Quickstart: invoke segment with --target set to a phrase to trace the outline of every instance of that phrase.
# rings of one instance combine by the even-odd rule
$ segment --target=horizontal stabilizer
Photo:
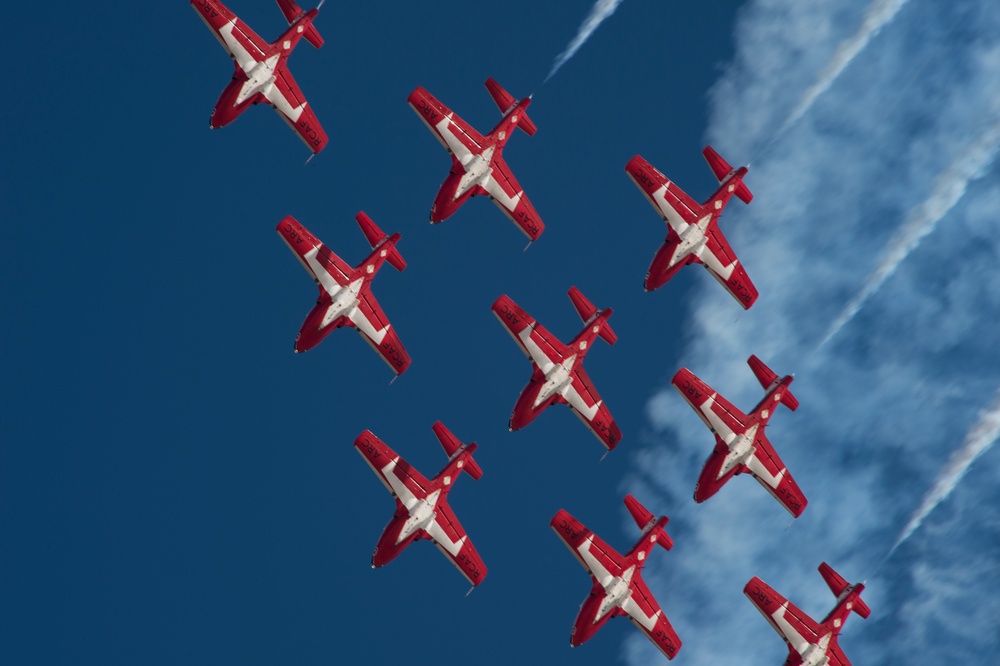
[[[374,249],[381,243],[390,238],[390,237],[381,230],[368,215],[362,211],[357,214],[356,219],[370,245]],[[406,268],[406,263],[399,252],[393,244],[385,260],[400,272]]]
[[[761,385],[766,390],[772,388],[776,382],[780,381],[778,376],[755,355],[751,355],[748,360],[748,364]],[[782,393],[780,398],[781,402],[792,411],[795,411],[799,405],[797,398],[786,388]]]
[[[822,562],[818,569],[821,575],[829,587],[832,593],[839,599],[844,592],[849,589],[851,591],[857,590],[859,595],[864,586],[860,584],[852,586],[829,565],[825,562]],[[851,609],[863,618],[867,618],[870,614],[870,610],[866,603],[861,600],[860,596],[856,596],[853,601],[853,605]]]
[[[631,494],[627,494],[623,500],[629,512],[644,535],[651,530],[655,530],[656,543],[669,551],[673,546],[673,542],[666,532],[663,528],[670,520],[664,516],[658,519],[650,512]]]
[[[503,88],[491,77],[486,80],[485,84],[491,96],[502,113],[506,114],[518,101]],[[531,121],[526,112],[522,111],[517,126],[530,136],[532,136],[536,133],[537,129],[533,122]]]
[[[276,0],[285,18],[290,25],[306,13],[301,8],[294,0]],[[318,48],[323,47],[324,41],[310,21],[309,25],[305,30],[303,34],[304,38],[315,47]]]
[[[705,158],[717,179],[720,183],[736,170],[710,146],[706,146],[703,152]],[[735,190],[734,194],[745,203],[749,204],[753,197],[753,195],[741,179]]]
[[[574,286],[569,289],[568,294],[574,306],[585,325],[589,324],[605,310],[599,310]],[[614,345],[617,340],[617,336],[605,319],[599,332],[600,337],[606,341],[609,345]]]
[[[461,441],[451,433],[441,421],[436,421],[432,427],[434,432],[449,458],[450,459],[457,455],[461,455],[462,451],[467,451],[463,466],[463,470],[469,474],[472,478],[477,480],[481,478],[482,474],[482,470],[472,458],[472,453],[476,448],[476,443],[471,443],[464,447]]]

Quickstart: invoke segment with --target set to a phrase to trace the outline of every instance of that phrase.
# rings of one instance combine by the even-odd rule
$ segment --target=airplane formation
[[[372,553],[372,568],[387,565],[416,540],[430,540],[474,587],[483,583],[489,570],[449,504],[448,495],[462,471],[478,481],[483,472],[472,456],[478,444],[464,444],[439,421],[431,426],[449,461],[435,477],[427,479],[369,429],[358,435],[353,445],[395,500],[395,510]],[[372,292],[372,281],[385,262],[402,272],[407,266],[397,247],[400,233],[387,234],[367,215],[360,211],[356,218],[372,252],[353,269],[292,216],[283,217],[275,229],[318,286],[318,298],[293,343],[296,354],[313,349],[338,327],[353,327],[398,376],[408,369],[412,360]],[[518,128],[533,137],[537,128],[526,112],[533,98],[516,99],[491,77],[484,84],[503,117],[485,137],[420,86],[409,95],[407,102],[451,155],[451,167],[430,208],[432,225],[452,217],[471,198],[484,194],[534,243],[546,227],[503,157],[504,147]],[[302,38],[319,49],[324,43],[314,24],[319,8],[304,11],[292,0],[275,0],[290,27],[273,43],[267,43],[218,0],[189,0],[192,7],[234,61],[235,71],[212,111],[210,128],[225,127],[252,105],[269,103],[315,155],[325,148],[329,139],[288,69],[287,59]],[[644,281],[646,292],[660,289],[684,266],[700,262],[744,309],[752,307],[760,295],[719,227],[720,215],[733,196],[748,204],[753,196],[744,181],[748,167],[734,168],[709,145],[702,152],[720,186],[703,204],[698,204],[641,156],[632,157],[624,169],[666,223],[666,239],[655,254]],[[567,293],[584,326],[569,343],[562,343],[505,294],[496,299],[491,310],[532,364],[532,375],[516,401],[508,423],[510,431],[523,429],[551,404],[565,403],[610,452],[620,444],[622,433],[582,364],[598,337],[613,346],[618,338],[608,322],[613,310],[597,308],[574,286]],[[611,617],[625,616],[670,660],[683,644],[641,574],[656,545],[670,551],[674,542],[665,530],[669,518],[654,515],[629,493],[623,500],[642,536],[623,556],[563,509],[557,512],[549,524],[592,578],[592,586],[571,628],[570,646],[585,644]],[[678,370],[671,383],[714,434],[716,442],[695,484],[694,502],[705,502],[735,475],[750,474],[797,519],[809,503],[764,432],[779,404],[794,412],[799,404],[789,389],[793,376],[779,376],[754,354],[747,361],[766,394],[746,415],[686,368]],[[860,596],[864,584],[850,585],[824,561],[818,569],[837,599],[834,609],[818,624],[755,576],[746,585],[743,592],[788,644],[787,666],[851,666],[837,640],[851,610],[866,618],[871,612]]]

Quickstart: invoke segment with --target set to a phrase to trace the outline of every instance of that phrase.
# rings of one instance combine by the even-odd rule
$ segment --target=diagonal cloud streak
[[[939,223],[964,197],[970,184],[984,175],[995,160],[1000,148],[1000,121],[997,121],[973,141],[968,151],[946,169],[938,179],[930,196],[911,210],[904,225],[890,243],[889,250],[880,265],[868,276],[862,289],[853,297],[830,327],[818,347],[823,347],[858,313],[870,297],[879,290],[905,260],[936,227]]]
[[[740,408],[760,399],[760,388],[742,360],[755,353],[779,373],[798,371],[795,392],[801,405],[794,415],[783,411],[767,434],[810,502],[807,511],[792,524],[774,499],[748,478],[735,479],[709,501],[695,505],[689,497],[714,438],[666,381],[647,403],[648,428],[624,486],[670,514],[678,538],[670,557],[648,565],[646,579],[685,644],[686,658],[697,663],[739,663],[750,649],[763,664],[784,650],[740,592],[752,575],[760,576],[818,620],[833,602],[814,569],[825,560],[851,581],[864,578],[895,542],[899,548],[868,594],[873,620],[849,622],[843,646],[855,661],[889,666],[945,662],[955,654],[995,654],[1000,648],[995,618],[1000,616],[1000,485],[1000,456],[995,456],[1000,428],[1000,348],[990,342],[1000,336],[1000,179],[1000,3],[990,0],[935,2],[748,0],[737,17],[734,57],[712,87],[707,141],[744,155],[771,135],[793,108],[813,122],[795,122],[755,170],[755,205],[731,213],[742,218],[726,232],[760,289],[762,299],[736,323],[730,295],[696,273],[676,349],[665,350],[660,370],[665,378],[684,365]],[[852,297],[867,284],[862,310],[821,354],[815,348]],[[630,635],[623,654],[633,666],[662,663],[662,656],[642,635]]]
[[[572,58],[598,28],[604,20],[611,16],[623,0],[597,0],[589,14],[581,25],[576,36],[567,47],[555,60],[551,70],[544,80],[543,85],[567,62]]]
[[[990,449],[1000,438],[1000,392],[998,392],[993,404],[980,415],[980,419],[967,433],[963,446],[953,453],[948,463],[942,470],[933,486],[925,497],[921,505],[914,513],[890,550],[886,560],[917,530],[934,509],[949,497],[976,460]]]
[[[806,91],[781,128],[779,134],[796,122],[810,109],[815,102],[837,79],[869,43],[888,23],[892,21],[909,0],[876,0],[869,8],[857,33],[841,43],[815,83]]]

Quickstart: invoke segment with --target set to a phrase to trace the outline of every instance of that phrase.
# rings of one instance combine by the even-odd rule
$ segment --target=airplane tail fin
[[[669,551],[673,546],[673,541],[666,532],[664,527],[670,520],[664,516],[658,519],[650,512],[631,494],[627,494],[624,500],[625,505],[638,526],[642,531],[644,535],[651,530],[655,531],[656,539],[656,543]]]
[[[463,470],[476,480],[480,479],[482,475],[482,471],[478,464],[472,459],[472,453],[478,446],[474,443],[464,445],[447,429],[441,421],[437,421],[433,424],[432,428],[443,448],[450,459],[467,451],[464,461]]]
[[[588,324],[605,310],[599,310],[574,286],[569,289],[568,294],[574,306],[584,323]],[[617,336],[606,320],[599,331],[599,336],[603,339],[610,345],[614,345],[617,340]]]
[[[818,570],[834,595],[839,599],[846,589],[850,593],[857,593],[853,600],[851,609],[863,618],[869,617],[870,613],[870,609],[867,605],[860,597],[860,593],[864,588],[863,584],[859,584],[852,586],[825,562],[822,562]]]
[[[390,237],[381,230],[368,215],[362,211],[357,214],[356,219],[370,245],[374,249],[382,242]],[[399,271],[406,269],[406,263],[394,244],[386,257],[386,261]]]
[[[294,0],[277,0],[277,3],[287,21],[290,25],[306,13]],[[321,48],[325,42],[311,22],[303,33],[303,37],[316,48]]]
[[[748,364],[754,373],[761,385],[765,390],[770,389],[773,384],[779,380],[778,376],[755,355],[752,355],[748,360]],[[799,405],[797,398],[787,389],[781,394],[781,402],[792,411],[795,411]]]
[[[702,153],[717,179],[720,183],[729,175],[734,171],[733,167],[724,159],[710,146],[706,146]],[[745,203],[749,204],[753,197],[753,195],[741,179],[735,190],[734,194]]]
[[[492,98],[502,113],[506,114],[518,101],[496,82],[496,80],[491,77],[486,80],[485,84]],[[535,125],[528,116],[526,111],[521,111],[521,117],[516,125],[531,137],[536,133],[537,129]]]

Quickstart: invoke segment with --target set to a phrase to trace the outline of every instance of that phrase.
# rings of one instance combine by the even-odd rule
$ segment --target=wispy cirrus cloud
[[[825,345],[856,315],[872,295],[879,290],[903,262],[937,226],[967,193],[970,183],[982,177],[993,164],[1000,149],[1000,113],[997,119],[988,125],[984,132],[968,142],[968,149],[941,173],[935,181],[930,195],[911,210],[906,219],[889,243],[884,257],[874,271],[869,274],[859,292],[851,299],[831,325],[820,344]]]
[[[740,407],[752,407],[761,392],[744,360],[754,352],[779,373],[795,371],[799,411],[778,413],[767,432],[811,502],[795,523],[751,478],[738,477],[702,506],[691,503],[690,492],[714,439],[670,386],[651,397],[647,410],[651,427],[627,485],[654,498],[672,518],[676,548],[646,574],[695,663],[777,663],[786,649],[741,593],[748,578],[757,574],[818,620],[834,602],[815,569],[826,560],[851,581],[869,577],[897,542],[903,542],[864,593],[874,616],[850,621],[841,642],[856,664],[936,663],[1000,650],[992,614],[1000,607],[1000,490],[993,481],[1000,470],[991,436],[993,396],[1000,381],[1000,349],[988,342],[1000,335],[1000,230],[996,100],[1000,98],[1000,6],[986,0],[826,3],[760,0],[746,5],[736,28],[737,54],[713,88],[709,142],[737,161],[785,130],[747,177],[757,197],[749,207],[730,206],[722,220],[723,229],[760,290],[761,298],[738,322],[732,301],[707,275],[697,276],[679,361]],[[630,636],[625,654],[631,664],[661,663],[655,650]],[[934,629],[954,624],[947,608],[969,609],[951,636]],[[837,334],[818,350],[815,343],[832,330]],[[971,572],[981,585],[964,585]]]
[[[807,89],[789,115],[782,129],[786,129],[801,118],[812,106],[821,95],[826,91],[865,48],[873,38],[877,36],[885,26],[893,20],[909,0],[876,0],[869,7],[857,32],[839,44],[833,56],[811,86]]]

